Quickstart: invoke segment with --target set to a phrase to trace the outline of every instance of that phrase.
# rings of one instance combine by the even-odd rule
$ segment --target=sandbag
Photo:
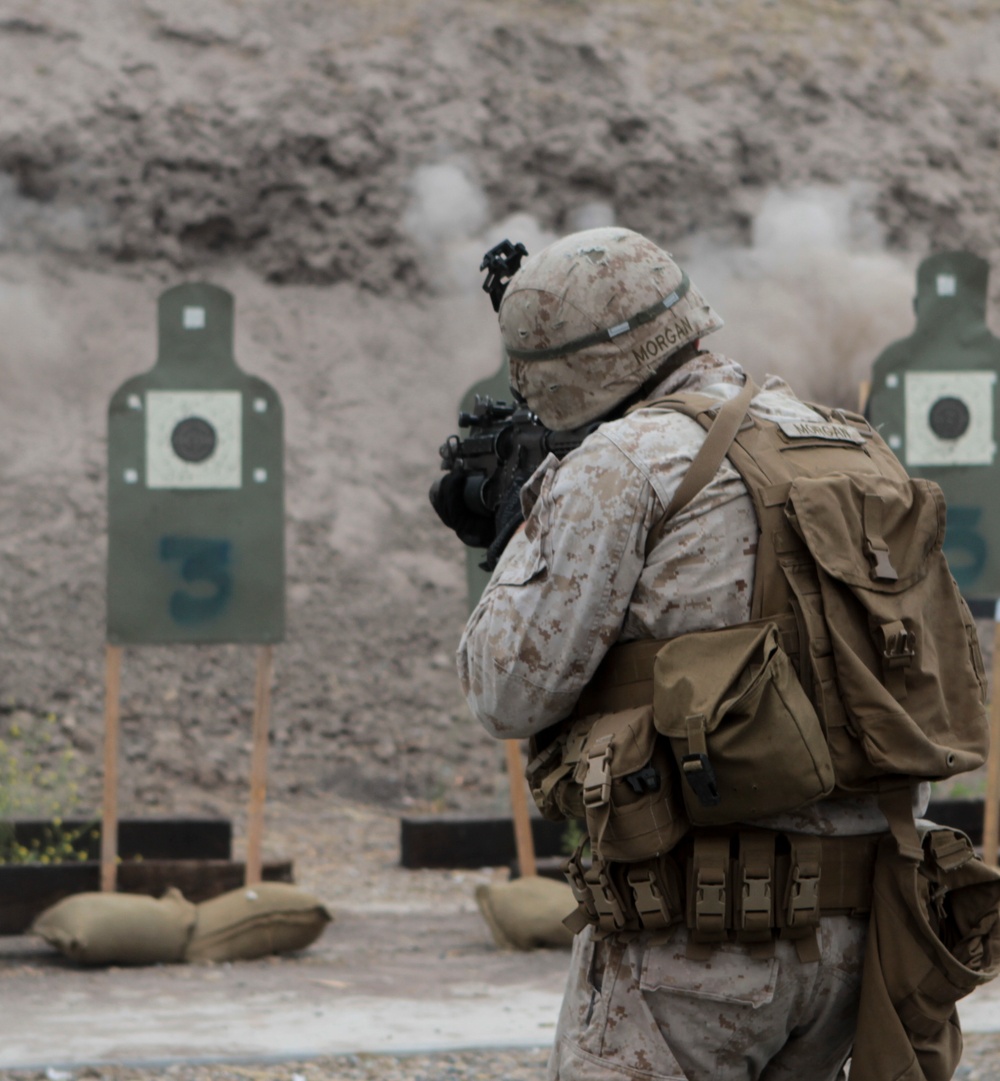
[[[476,901],[498,947],[502,949],[568,948],[572,945],[573,934],[562,922],[577,907],[572,891],[566,883],[539,876],[531,876],[504,883],[477,886],[475,893]]]
[[[37,916],[29,932],[42,938],[72,960],[86,964],[116,964],[120,965],[165,963],[182,961],[196,919],[196,906],[184,899],[179,891],[171,888],[159,899],[138,894],[93,892],[79,893],[63,899]]]
[[[318,938],[332,918],[326,906],[314,896],[290,884],[261,882],[251,887],[242,887],[197,905],[195,926],[186,950],[185,959],[189,961],[217,961],[248,960],[268,955],[305,949]]]

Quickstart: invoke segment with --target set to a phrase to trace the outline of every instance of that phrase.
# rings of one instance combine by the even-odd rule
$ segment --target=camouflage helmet
[[[603,416],[664,368],[664,362],[684,346],[724,325],[670,255],[636,232],[621,227],[603,227],[570,234],[527,259],[508,284],[498,313],[501,333],[509,358],[512,385],[548,428],[572,429]]]

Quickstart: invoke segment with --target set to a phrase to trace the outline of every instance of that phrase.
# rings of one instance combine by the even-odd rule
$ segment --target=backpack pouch
[[[828,795],[834,787],[834,773],[822,726],[780,643],[780,633],[774,621],[688,634],[668,642],[659,652],[654,663],[653,711],[657,730],[668,738],[682,778],[681,790],[689,821],[698,826],[728,825],[788,811]]]
[[[831,659],[848,729],[863,751],[865,763],[859,768],[848,755],[835,756],[838,787],[862,786],[877,774],[903,774],[937,780],[979,767],[985,759],[987,740],[983,668],[974,626],[942,553],[946,511],[940,489],[932,482],[862,474],[833,476],[798,479],[791,486],[786,514],[814,561],[826,632],[822,641],[809,642],[814,669],[822,656]]]
[[[900,855],[894,838],[887,834],[880,844],[874,875],[872,909],[864,962],[859,1014],[851,1073],[852,1081],[884,1081],[888,1078],[922,1081],[949,1081],[962,1058],[962,1039],[956,1002],[1000,973],[1000,875],[977,856],[968,837],[956,830],[919,821],[918,830],[922,835],[923,859],[919,862]]]

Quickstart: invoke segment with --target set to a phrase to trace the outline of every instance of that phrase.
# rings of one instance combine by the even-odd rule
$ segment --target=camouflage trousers
[[[773,958],[756,959],[740,944],[728,943],[716,948],[707,962],[686,957],[687,931],[680,927],[668,944],[651,946],[643,936],[625,944],[612,938],[595,942],[589,928],[577,936],[548,1073],[548,1081],[775,1081],[842,1081],[854,1038],[868,920],[837,916],[822,918],[819,932],[820,962],[800,963],[793,942],[778,940]]]

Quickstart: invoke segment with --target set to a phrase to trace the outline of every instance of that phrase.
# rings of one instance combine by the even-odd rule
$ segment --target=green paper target
[[[233,354],[233,296],[225,290],[205,283],[188,283],[163,292],[158,304],[159,348],[154,368],[123,383],[110,400],[108,419],[108,510],[107,637],[110,644],[171,643],[275,643],[284,637],[284,525],[282,408],[278,395],[266,382],[239,369]]]
[[[948,506],[945,551],[954,576],[966,598],[983,600],[1000,598],[1000,550],[992,543],[1000,534],[1000,504],[992,497],[1000,482],[1000,463],[997,456],[997,421],[1000,405],[1000,340],[990,332],[985,319],[989,264],[971,253],[954,251],[934,255],[922,261],[917,275],[916,326],[912,335],[887,347],[875,362],[867,410],[869,418],[912,475],[928,478],[941,485]]]

